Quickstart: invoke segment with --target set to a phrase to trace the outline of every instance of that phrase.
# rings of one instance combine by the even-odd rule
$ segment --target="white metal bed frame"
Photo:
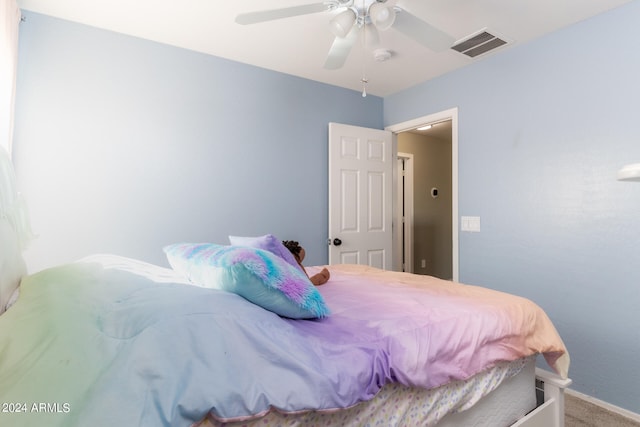
[[[535,409],[512,425],[511,427],[564,427],[565,412],[564,409],[564,392],[572,383],[571,378],[563,379],[557,375],[542,369],[536,367],[536,390],[540,392],[543,396],[543,402]]]

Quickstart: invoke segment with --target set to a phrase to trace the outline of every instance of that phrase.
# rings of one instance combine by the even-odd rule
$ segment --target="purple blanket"
[[[451,380],[467,378],[501,360],[511,360],[538,352],[544,353],[552,367],[565,376],[569,364],[565,348],[546,315],[530,301],[485,289],[454,284],[427,277],[385,272],[361,266],[331,266],[331,280],[319,288],[333,314],[322,320],[289,320],[278,316],[231,293],[184,284],[168,270],[113,257],[104,262],[80,262],[50,269],[23,279],[19,301],[0,318],[0,401],[24,404],[28,412],[0,414],[0,424],[16,426],[84,426],[89,425],[188,426],[208,416],[227,421],[254,418],[275,409],[286,412],[349,407],[375,395],[388,381],[423,387],[434,387]],[[57,404],[61,412],[31,410],[33,403]]]

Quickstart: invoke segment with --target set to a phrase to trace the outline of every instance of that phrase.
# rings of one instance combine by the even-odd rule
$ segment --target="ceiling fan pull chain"
[[[366,55],[366,26],[367,24],[365,19],[362,26],[362,53],[363,51],[362,60],[362,77],[361,81],[363,86],[362,95],[363,98],[367,96],[366,89],[366,85],[368,82],[368,78],[367,80],[365,71]],[[366,14],[365,4],[365,0],[361,1]]]

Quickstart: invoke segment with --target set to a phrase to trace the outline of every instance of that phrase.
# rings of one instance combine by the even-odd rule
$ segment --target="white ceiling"
[[[396,5],[445,32],[458,41],[484,28],[510,43],[488,54],[471,59],[450,49],[439,53],[433,52],[392,28],[380,34],[381,46],[393,51],[392,59],[376,63],[370,53],[357,42],[343,68],[336,70],[327,70],[322,67],[334,38],[327,24],[336,11],[329,11],[245,26],[235,23],[235,17],[240,13],[316,3],[311,0],[151,0],[17,0],[18,5],[23,9],[213,55],[354,90],[361,90],[363,70],[368,79],[367,92],[379,96],[386,96],[528,41],[626,3],[632,0],[397,0]]]

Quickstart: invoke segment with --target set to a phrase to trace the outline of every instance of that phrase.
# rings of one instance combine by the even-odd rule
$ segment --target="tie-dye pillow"
[[[297,319],[320,318],[328,316],[329,311],[321,295],[305,274],[279,257],[268,251],[254,248],[237,246],[224,246],[206,243],[179,243],[165,247],[164,251],[172,268],[184,276],[194,284],[235,293],[264,308],[285,317]]]
[[[246,246],[266,250],[284,259],[285,261],[298,269],[303,270],[293,255],[284,245],[281,240],[280,240],[271,234],[261,236],[253,237],[229,236],[230,244],[234,246]]]

